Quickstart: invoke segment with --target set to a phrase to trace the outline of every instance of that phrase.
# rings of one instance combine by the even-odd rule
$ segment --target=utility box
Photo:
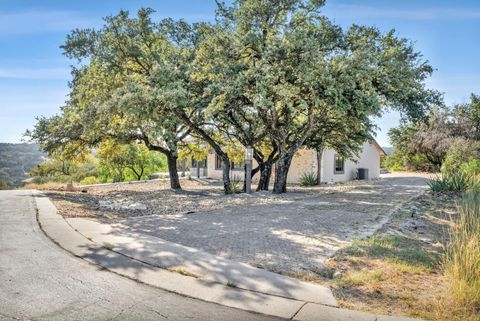
[[[369,170],[366,168],[358,168],[358,180],[368,180],[369,178]]]

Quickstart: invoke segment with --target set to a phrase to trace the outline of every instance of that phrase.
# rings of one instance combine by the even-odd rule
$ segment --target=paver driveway
[[[102,218],[116,229],[137,233],[146,233],[173,242],[196,248],[231,259],[283,272],[312,270],[322,267],[325,260],[337,250],[352,240],[372,233],[388,218],[389,212],[401,203],[416,195],[426,188],[426,178],[415,174],[393,174],[385,176],[379,181],[356,184],[334,192],[327,192],[321,188],[291,192],[273,202],[251,202],[247,205],[239,206],[230,206],[210,211],[201,211],[189,214],[157,215],[110,220]],[[261,198],[269,197],[265,194],[258,193],[251,197]]]

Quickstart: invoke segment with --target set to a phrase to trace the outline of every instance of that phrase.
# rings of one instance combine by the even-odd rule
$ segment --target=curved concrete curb
[[[307,321],[361,320],[372,321],[388,320],[405,321],[414,319],[385,317],[365,313],[339,309],[333,296],[327,288],[285,277],[251,267],[247,265],[222,259],[203,252],[159,239],[136,235],[122,236],[109,234],[104,225],[94,222],[82,222],[71,220],[70,224],[58,214],[56,208],[50,200],[37,191],[34,195],[37,203],[37,219],[41,228],[50,239],[73,255],[128,278],[186,296],[235,308],[294,320]],[[203,264],[226,266],[226,270],[234,266],[236,271],[225,276],[232,279],[228,286],[221,282],[227,279],[209,276],[201,278],[187,276],[161,268],[162,249],[170,254],[180,253],[180,260],[190,254],[194,260],[199,260]],[[288,285],[289,292],[285,293],[278,290],[282,285]],[[158,254],[147,260],[143,254],[154,252]],[[233,280],[240,281],[249,279],[251,283],[237,284]],[[91,237],[82,233],[91,233]],[[196,271],[194,266],[189,266]]]

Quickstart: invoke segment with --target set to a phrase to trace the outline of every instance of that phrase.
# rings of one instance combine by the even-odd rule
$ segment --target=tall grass
[[[450,230],[450,242],[447,250],[445,262],[445,269],[447,276],[451,278],[452,293],[457,301],[468,310],[472,313],[480,313],[480,189],[476,189],[471,191],[465,192],[459,203],[459,217],[455,221]]]

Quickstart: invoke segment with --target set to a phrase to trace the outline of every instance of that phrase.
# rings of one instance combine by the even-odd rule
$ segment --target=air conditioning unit
[[[368,180],[369,178],[369,170],[366,168],[358,168],[358,180]]]

